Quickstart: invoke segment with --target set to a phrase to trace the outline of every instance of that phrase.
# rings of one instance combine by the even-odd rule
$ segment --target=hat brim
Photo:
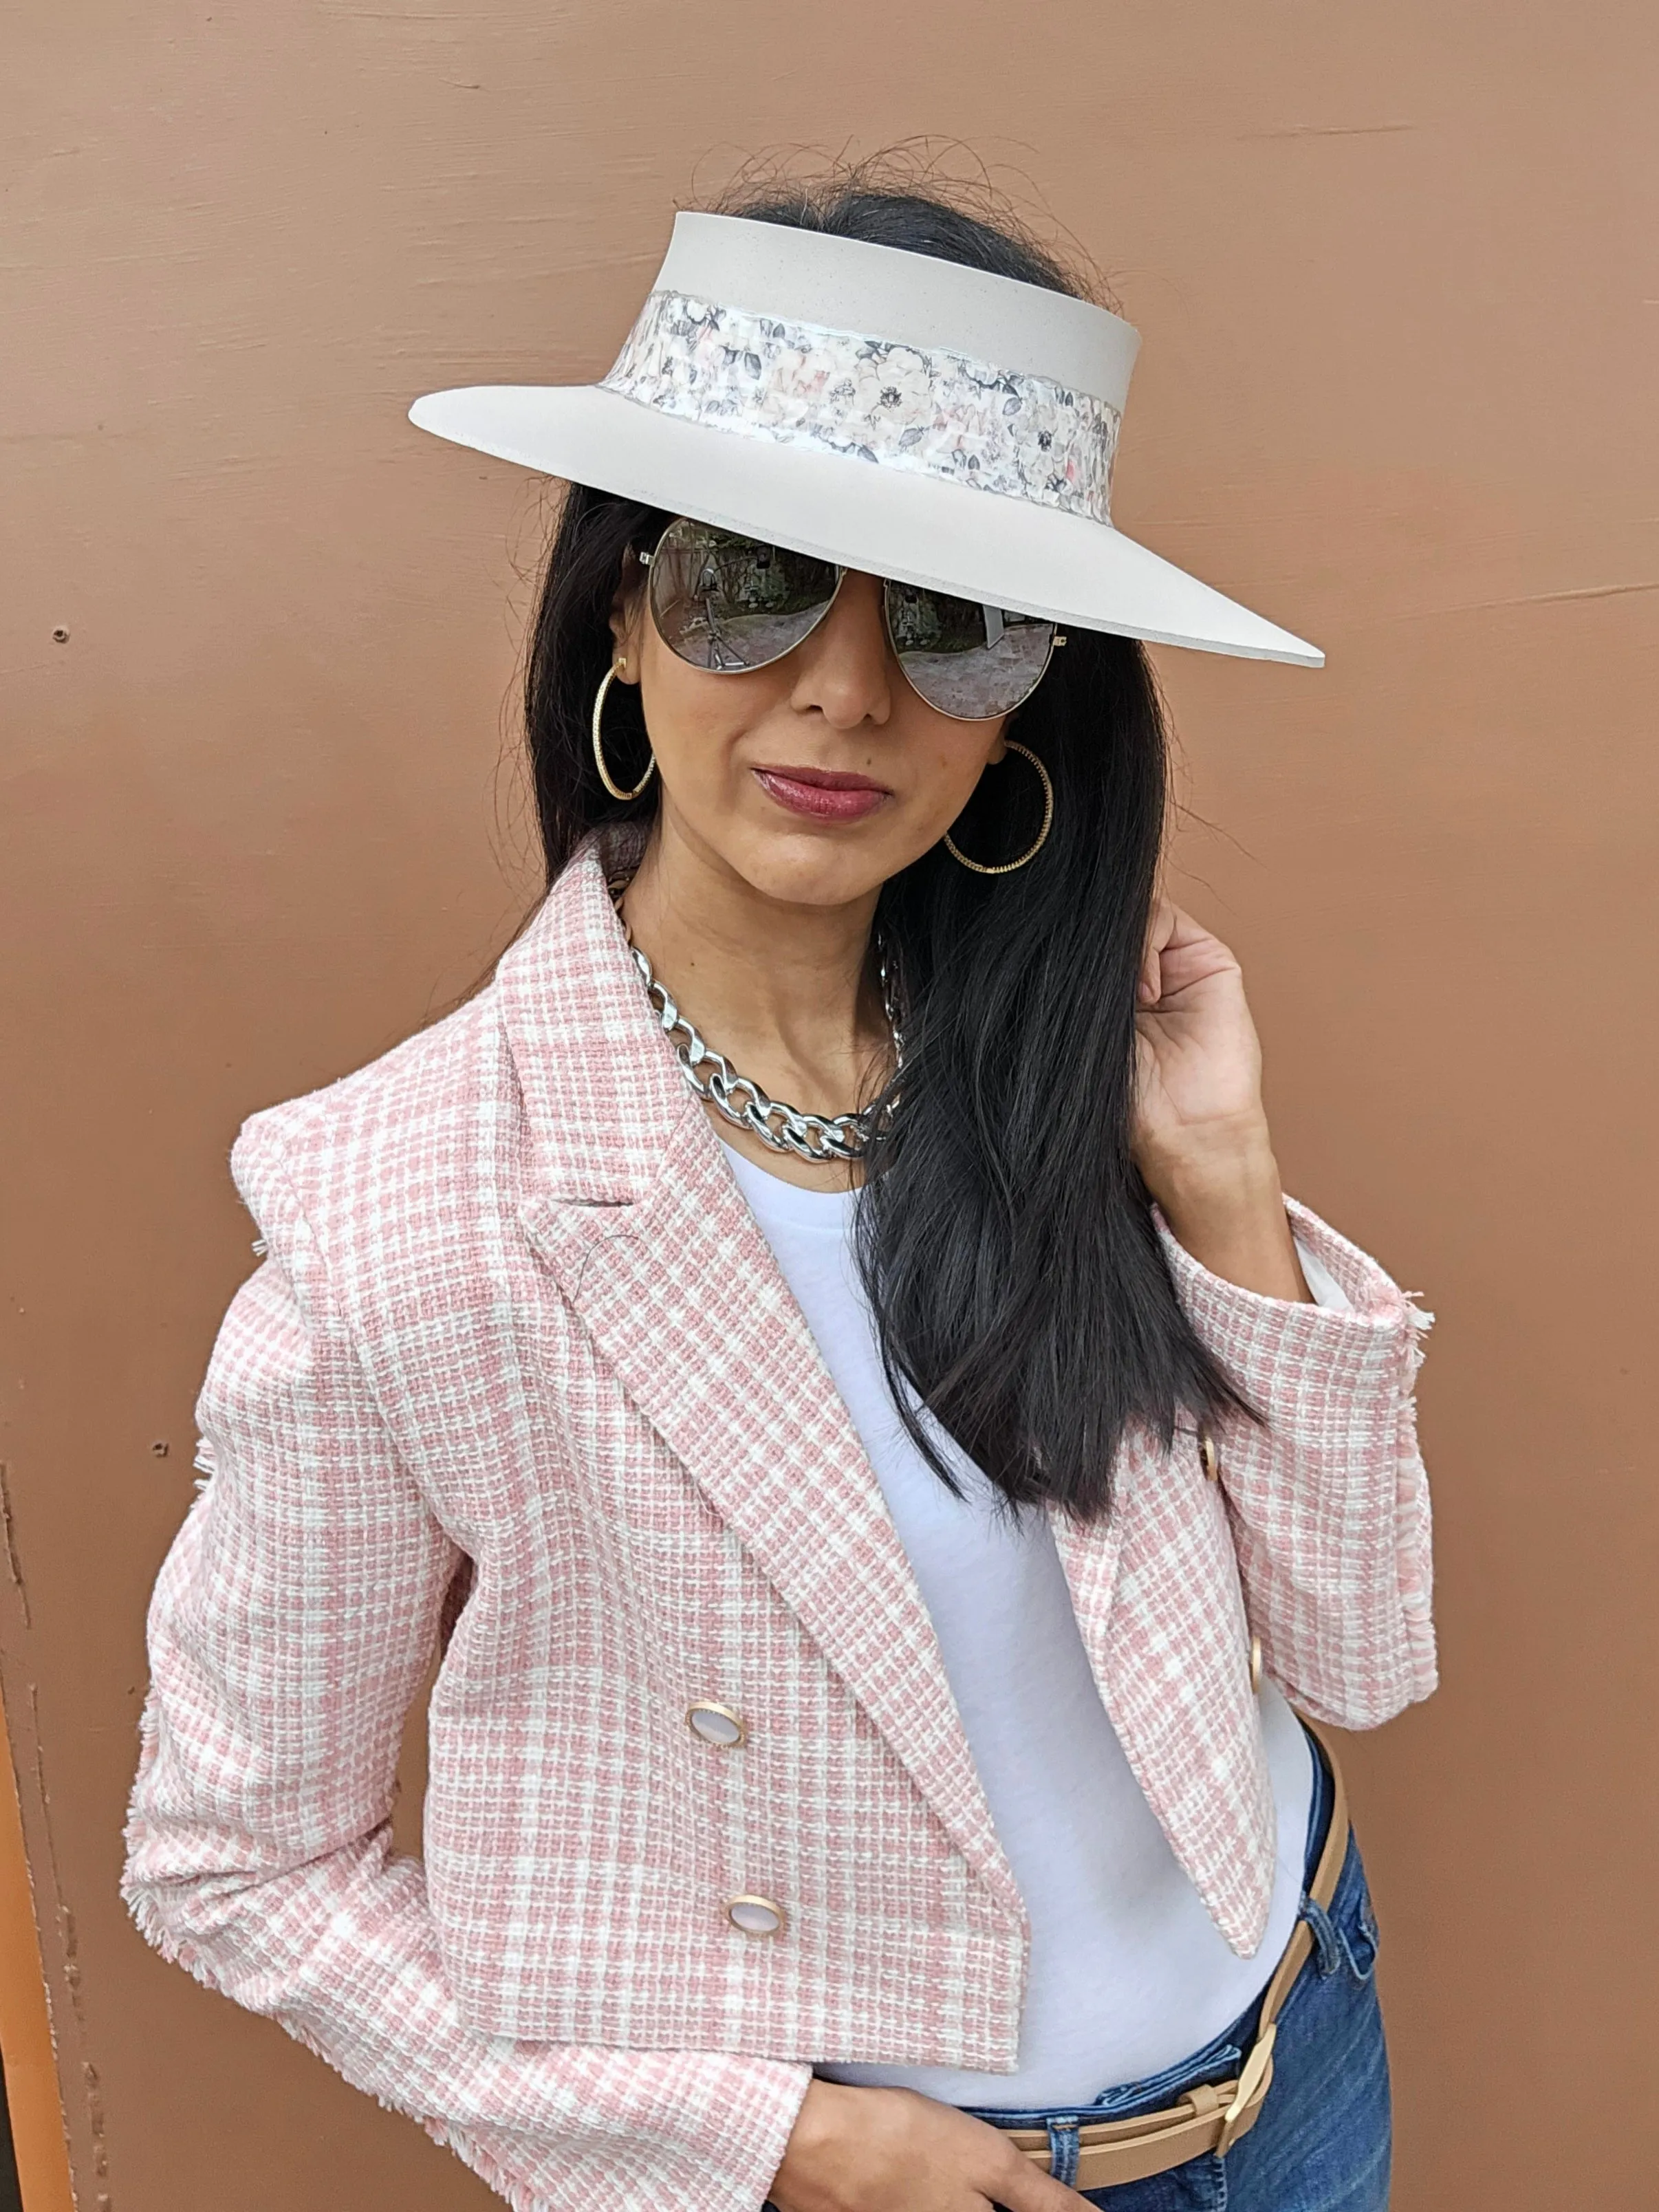
[[[771,541],[838,563],[1068,625],[1212,653],[1310,666],[1323,665],[1321,650],[1243,607],[1106,524],[909,471],[670,416],[600,386],[486,386],[435,392],[416,401],[409,419],[432,434],[532,470]]]

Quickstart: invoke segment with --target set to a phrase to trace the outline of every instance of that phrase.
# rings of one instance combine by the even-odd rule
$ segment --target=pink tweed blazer
[[[416,2117],[522,2212],[757,2212],[817,2059],[878,2060],[1009,2070],[1016,2064],[1027,1935],[923,1605],[868,1462],[710,1128],[651,1021],[592,853],[563,875],[485,992],[360,1073],[248,1120],[231,1158],[266,1255],[231,1302],[198,1404],[206,1480],[163,1568],[149,1616],[152,1668],[124,1890],[143,1932],[206,1983],[281,2023],[367,2092]],[[1212,1277],[1165,1237],[1178,1289],[1200,1334],[1269,1419],[1223,1431],[1220,1482],[1206,1480],[1194,1439],[1125,1451],[1109,1523],[1055,1532],[1102,1696],[1170,1844],[1230,1943],[1246,1954],[1261,1940],[1274,1865],[1273,1820],[1248,1654],[1257,1634],[1268,1672],[1309,1714],[1350,1729],[1373,1726],[1434,1687],[1427,1499],[1411,1398],[1424,1318],[1375,1264],[1299,1206],[1297,1230],[1348,1292],[1351,1313],[1257,1297]],[[387,1829],[401,1723],[453,1620],[432,1703],[423,1860],[393,1856]],[[699,1698],[737,1708],[748,1725],[739,1748],[701,1741],[685,1716]],[[731,1924],[725,1901],[752,1891],[785,1906],[782,1934],[759,1941]]]

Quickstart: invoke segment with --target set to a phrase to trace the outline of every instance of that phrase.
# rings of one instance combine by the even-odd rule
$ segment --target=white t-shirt
[[[842,2082],[911,2087],[950,2104],[1010,2110],[1091,2103],[1105,2088],[1144,2079],[1200,2049],[1248,2007],[1267,1981],[1293,1929],[1302,1885],[1313,1769],[1306,1734],[1279,1691],[1264,1683],[1260,1705],[1278,1822],[1278,1866],[1267,1933],[1253,1959],[1233,1954],[1175,1856],[1133,1773],[1094,1682],[1047,1516],[998,1513],[989,1480],[939,1432],[964,1494],[955,1498],[917,1452],[900,1423],[882,1371],[873,1325],[849,1247],[854,1194],[799,1189],[725,1147],[734,1173],[788,1283],[867,1453],[927,1607],[994,1822],[1026,1908],[1031,1935],[1018,2071],[1011,2075],[935,2067],[822,2064],[817,2071]],[[1340,1288],[1304,1254],[1310,1289],[1322,1304],[1346,1304]]]

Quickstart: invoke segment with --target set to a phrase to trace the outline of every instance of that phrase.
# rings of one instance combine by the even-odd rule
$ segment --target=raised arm
[[[1182,1303],[1200,1334],[1262,1419],[1231,1416],[1218,1425],[1218,1476],[1230,1508],[1248,1612],[1268,1672],[1312,1717],[1356,1729],[1377,1724],[1436,1687],[1428,1488],[1416,1441],[1413,1386],[1428,1322],[1378,1266],[1282,1193],[1261,1098],[1260,1049],[1237,963],[1225,945],[1166,901],[1155,914],[1139,988],[1136,1154]],[[1328,1286],[1317,1304],[1310,1297],[1309,1273]]]

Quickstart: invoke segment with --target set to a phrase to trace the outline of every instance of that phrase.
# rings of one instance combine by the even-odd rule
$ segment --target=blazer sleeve
[[[234,1298],[216,1342],[198,1408],[207,1480],[163,1565],[149,1616],[151,1668],[122,1892],[142,1933],[165,1954],[242,2006],[271,2017],[361,2089],[417,2118],[520,2212],[758,2212],[811,2076],[807,2067],[717,2053],[580,2049],[488,2037],[465,2026],[445,1978],[419,1861],[392,1854],[389,1825],[403,1720],[434,1652],[442,1603],[460,1556],[392,1448],[272,1134],[253,1123],[240,1139],[233,1163],[270,1255]]]
[[[1254,1294],[1212,1274],[1180,1245],[1160,1218],[1158,1226],[1183,1305],[1201,1338],[1262,1419],[1229,1414],[1215,1426],[1222,1487],[1231,1515],[1248,1617],[1261,1640],[1264,1666],[1291,1700],[1314,1718],[1351,1729],[1376,1726],[1434,1691],[1437,1680],[1431,1607],[1431,1510],[1427,1481],[1416,1437],[1414,1383],[1431,1316],[1419,1310],[1377,1264],[1294,1200],[1286,1200],[1295,1236],[1346,1295],[1347,1310],[1285,1302]]]

